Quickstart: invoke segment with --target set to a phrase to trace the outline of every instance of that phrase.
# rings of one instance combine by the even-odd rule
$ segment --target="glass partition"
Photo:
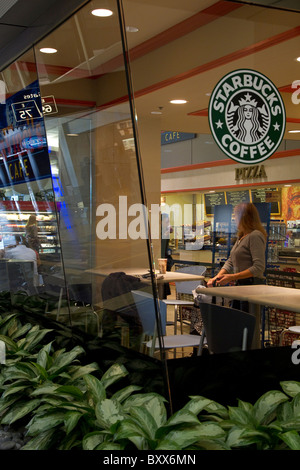
[[[299,12],[264,6],[267,2],[191,2],[187,4],[163,0],[157,4],[151,0],[139,3],[134,0],[123,0],[127,27],[134,25],[140,32],[128,34],[129,53],[137,114],[140,119],[140,128],[147,127],[154,141],[158,126],[161,134],[161,192],[165,207],[170,207],[172,231],[170,243],[175,269],[189,269],[205,265],[207,280],[219,271],[229,254],[229,248],[237,235],[236,228],[232,223],[230,237],[222,224],[214,238],[214,206],[222,206],[221,216],[226,213],[226,204],[234,207],[242,201],[252,202],[257,206],[271,204],[270,216],[264,221],[268,234],[264,279],[260,274],[260,281],[276,287],[299,288],[299,208],[299,136]],[[291,345],[298,337],[289,327],[300,325],[297,305],[290,302],[286,292],[280,294],[286,295],[286,302],[268,305],[263,296],[262,313],[257,322],[262,347]],[[249,111],[255,116],[259,111],[261,123],[269,115],[277,119],[269,128],[271,152],[257,153],[264,139],[263,132],[255,137],[238,137],[237,151],[230,154],[223,144],[228,139],[235,139],[238,126],[238,113]],[[196,328],[198,333],[202,332],[201,310],[183,306],[184,330],[188,334]],[[184,297],[175,286],[172,291],[173,297],[194,301],[192,290]],[[256,128],[249,118],[241,114],[243,122],[247,119],[248,130]],[[141,154],[149,153],[148,147],[141,142]],[[265,107],[259,105],[259,95],[266,99]],[[218,298],[217,301],[232,305],[231,300]],[[155,25],[150,32],[146,25],[152,20]],[[250,150],[254,152],[249,159],[245,153]],[[236,105],[231,103],[232,97],[238,98]],[[269,80],[273,88],[266,84],[263,80]],[[230,136],[230,126],[236,130]],[[224,132],[219,141],[217,135]],[[197,227],[203,229],[198,235]]]
[[[80,10],[2,73],[6,100],[1,106],[2,141],[1,182],[1,240],[3,251],[3,273],[6,269],[9,276],[2,276],[3,288],[11,292],[43,299],[46,308],[40,313],[47,319],[84,333],[89,337],[108,339],[123,347],[161,359],[162,343],[160,317],[159,288],[156,282],[151,240],[149,216],[143,184],[140,158],[137,151],[137,143],[130,82],[124,59],[126,43],[121,26],[122,14],[118,1],[112,0],[106,3],[111,15],[103,17],[93,13],[92,2]],[[33,270],[31,285],[27,279],[19,279],[19,272],[27,263]],[[140,315],[140,302],[145,303],[152,321],[146,327]],[[158,210],[153,224],[155,235],[159,239],[160,215]]]
[[[51,151],[50,156],[55,199],[59,205],[59,227],[65,277],[73,326],[79,322],[89,332],[101,337],[117,337],[120,344],[149,354],[143,343],[143,329],[132,291],[143,290],[151,295],[153,315],[157,314],[150,270],[152,256],[148,234],[148,213],[139,174],[139,164],[131,104],[128,98],[128,79],[123,58],[124,42],[121,35],[118,5],[117,1],[110,1],[107,6],[111,16],[102,17],[92,13],[92,4],[88,4],[36,46],[35,50],[37,67],[45,111],[45,126]],[[57,51],[49,55],[43,52],[46,46]]]
[[[51,149],[48,145],[43,114],[43,108],[33,50],[31,50],[2,72],[1,123],[1,157],[0,161],[1,175],[1,199],[0,203],[1,231],[1,291],[10,293],[13,305],[17,294],[24,298],[38,294],[43,296],[45,309],[43,313],[48,314],[48,308],[58,312],[63,303],[62,290],[65,290],[61,252],[59,228],[60,205],[55,203],[55,195],[53,189],[49,156]],[[58,280],[55,289],[50,289],[47,280],[48,275],[56,274]],[[67,311],[65,315],[69,322],[69,316]]]

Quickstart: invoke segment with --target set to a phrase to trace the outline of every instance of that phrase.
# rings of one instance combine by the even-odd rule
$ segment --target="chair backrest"
[[[203,322],[205,334],[207,341],[208,348],[211,353],[222,353],[250,349],[254,333],[256,319],[254,315],[232,308],[204,302],[200,304],[200,311]]]
[[[141,322],[142,323],[143,331],[146,335],[153,336],[156,334],[156,322],[155,305],[155,301],[154,297],[150,294],[145,292],[139,291],[132,291],[132,293]],[[163,302],[159,301],[159,308],[161,320],[162,334],[165,335],[166,333],[166,306]]]
[[[200,283],[197,279],[193,281],[184,281],[176,282],[175,284],[176,288],[176,292],[179,294],[192,294],[192,291],[196,289]],[[203,276],[206,270],[206,267],[197,265],[193,266],[190,266],[179,269],[175,271],[178,272],[190,274],[196,274],[200,276]]]
[[[14,292],[20,290],[24,290],[30,295],[36,294],[37,290],[34,284],[34,265],[33,261],[18,260],[12,259],[7,262],[7,273],[9,281],[9,287],[10,291]]]
[[[8,291],[9,289],[8,277],[7,270],[7,260],[1,259],[0,260],[0,292],[3,291]]]

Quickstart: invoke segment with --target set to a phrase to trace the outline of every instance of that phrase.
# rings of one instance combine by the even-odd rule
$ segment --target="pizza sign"
[[[209,124],[213,137],[217,144],[226,155],[239,163],[252,164],[262,162],[271,156],[278,148],[284,135],[286,121],[284,104],[279,92],[272,82],[262,74],[256,71],[245,69],[231,72],[222,78],[217,84],[214,89],[209,102]]]

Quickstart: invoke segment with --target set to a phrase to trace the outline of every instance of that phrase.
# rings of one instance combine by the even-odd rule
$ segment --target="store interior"
[[[230,230],[215,229],[214,206],[233,206],[243,200],[271,205],[266,275],[269,283],[297,288],[300,280],[299,145],[300,139],[299,66],[299,12],[239,2],[207,0],[201,2],[194,0],[123,0],[122,12],[114,0],[105,2],[113,14],[107,17],[94,16],[90,11],[101,7],[101,0],[96,0],[87,4],[2,71],[2,78],[7,85],[6,94],[12,98],[23,90],[30,91],[33,83],[38,82],[43,113],[44,131],[51,172],[36,180],[23,178],[18,166],[9,167],[10,183],[1,187],[1,229],[3,246],[6,237],[23,232],[30,213],[37,215],[41,246],[39,254],[41,261],[39,292],[54,292],[59,302],[65,299],[51,316],[68,323],[72,315],[64,313],[87,305],[90,309],[83,322],[85,329],[99,336],[103,319],[104,280],[107,274],[140,269],[146,273],[161,258],[161,238],[128,237],[129,232],[123,233],[122,216],[127,213],[127,224],[135,223],[136,232],[143,233],[143,219],[128,210],[136,204],[161,206],[161,213],[171,208],[171,225],[170,246],[175,270],[194,265],[204,265],[206,279],[219,267],[228,253],[228,234],[234,241],[235,229],[232,219]],[[242,171],[245,165],[230,160],[214,142],[208,122],[209,98],[216,84],[227,72],[239,69],[258,70],[273,82],[282,96],[286,113],[286,129],[281,143],[274,154],[250,173]],[[14,161],[16,153],[7,153],[14,130],[23,131],[17,117],[8,115],[2,128],[4,156]],[[268,329],[267,345],[279,345],[281,313],[272,311],[275,335]],[[122,325],[120,341],[129,346],[126,329]],[[176,298],[176,285],[171,283],[171,298]],[[153,278],[153,288],[154,298],[159,288]],[[185,214],[184,219],[177,221],[177,211]],[[109,237],[109,231],[115,222],[115,229]],[[189,206],[189,211],[183,211],[184,204]],[[291,320],[298,323],[297,313]],[[192,355],[189,348],[183,355]],[[124,28],[120,31],[120,20]]]

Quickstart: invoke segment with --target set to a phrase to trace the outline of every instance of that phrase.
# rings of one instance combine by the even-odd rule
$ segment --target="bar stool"
[[[179,319],[180,323],[181,335],[183,332],[183,328],[182,307],[194,307],[194,300],[187,300],[178,298],[176,299],[163,299],[163,302],[167,305],[174,306],[174,334],[177,334],[177,323]],[[180,281],[175,283],[176,291],[176,295],[179,297],[183,295],[189,295],[192,299],[192,291],[196,289],[199,285],[199,281],[195,280],[196,281]],[[200,276],[203,276],[206,270],[206,266],[191,266],[189,267],[181,268],[176,271],[189,274],[196,274]],[[170,324],[170,322],[167,323]]]
[[[284,335],[285,334],[288,332],[295,333],[300,335],[300,326],[298,326],[294,325],[296,326],[291,326],[283,330],[280,334],[280,338],[279,345],[282,346]]]

